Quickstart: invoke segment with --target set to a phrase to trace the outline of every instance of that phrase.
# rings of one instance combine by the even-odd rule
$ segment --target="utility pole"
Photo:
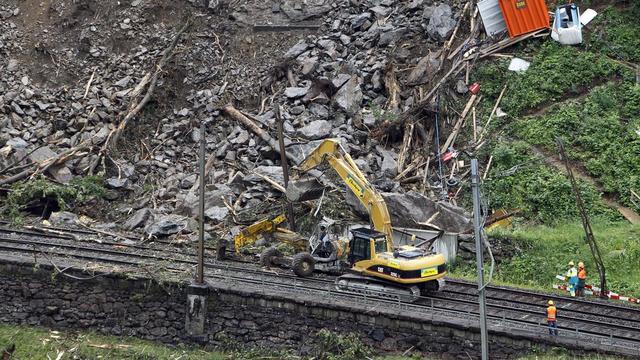
[[[200,128],[200,140],[199,163],[199,179],[200,177],[199,186],[199,237],[197,253],[198,254],[196,284],[204,284],[204,271],[203,267],[204,255],[204,216],[205,180],[205,148],[206,138],[205,134],[206,128],[206,124],[202,120]]]
[[[486,299],[484,283],[483,260],[483,242],[481,236],[481,230],[480,188],[480,178],[477,159],[471,159],[471,184],[473,195],[474,230],[476,249],[477,272],[478,280],[479,306],[479,317],[481,336],[481,342],[482,360],[488,360],[488,338],[486,314]]]
[[[284,142],[283,125],[283,121],[281,117],[279,104],[275,104],[274,110],[275,112],[277,126],[281,164],[283,171],[283,175],[285,188],[287,188],[289,182],[289,178],[288,161],[286,155],[286,150]],[[296,231],[295,218],[293,206],[291,202],[287,200],[286,209],[289,226],[291,231]]]
[[[606,284],[605,266],[601,256],[601,254],[591,227],[590,222],[575,179],[566,154],[563,142],[558,136],[556,140],[561,158],[565,165],[568,177],[570,181],[576,200],[576,204],[580,214],[586,238],[585,238],[589,246],[599,274],[601,293],[600,291],[600,297],[607,298],[606,293],[607,289]]]

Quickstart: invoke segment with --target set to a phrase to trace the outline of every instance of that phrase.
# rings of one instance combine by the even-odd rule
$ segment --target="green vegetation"
[[[503,208],[520,210],[520,216],[535,222],[550,224],[554,224],[579,217],[570,183],[566,176],[558,171],[543,164],[540,158],[533,156],[527,143],[520,141],[498,143],[492,153],[495,165],[491,169],[489,178],[485,182],[486,190],[490,207],[497,209]],[[618,214],[613,210],[605,206],[600,199],[600,193],[591,185],[584,182],[579,182],[579,188],[583,199],[590,215],[608,220],[614,220],[619,218]]]
[[[563,46],[550,39],[526,41],[515,47],[515,55],[532,62],[529,68],[524,74],[507,71],[509,60],[486,60],[478,64],[470,78],[481,83],[483,99],[478,106],[479,124],[485,122],[503,87],[508,85],[499,107],[509,115],[493,119],[486,132],[489,136],[489,143],[480,151],[481,163],[493,154],[493,164],[486,183],[489,206],[494,209],[520,209],[522,217],[532,222],[552,225],[575,217],[577,213],[569,183],[564,175],[556,169],[543,164],[544,156],[557,155],[556,136],[563,139],[569,156],[575,167],[596,181],[596,186],[580,181],[580,189],[592,216],[610,221],[622,218],[604,206],[601,192],[636,211],[640,211],[639,201],[633,198],[631,191],[639,192],[640,186],[640,88],[636,83],[634,65],[627,62],[640,62],[640,27],[635,23],[640,11],[640,2],[634,2],[625,8],[610,7],[601,12],[587,28],[584,45],[576,46]],[[534,155],[534,146],[543,151],[544,155]]]
[[[632,206],[630,189],[640,189],[640,137],[636,132],[640,127],[640,85],[610,83],[593,89],[584,99],[569,101],[557,104],[549,108],[547,114],[523,118],[514,124],[516,135],[531,144],[543,146],[552,154],[556,150],[555,136],[563,137],[569,158],[582,164],[589,175],[598,180],[605,192],[614,192],[620,194],[621,202],[628,206]]]
[[[363,343],[358,335],[354,333],[343,335],[322,328],[317,335],[321,345],[316,349],[314,358],[320,360],[356,360],[368,358],[372,353],[372,349]]]
[[[550,290],[553,284],[557,282],[554,275],[563,275],[567,270],[566,264],[571,260],[584,262],[588,273],[588,283],[599,284],[598,274],[588,246],[584,239],[584,232],[581,223],[567,223],[553,227],[543,226],[517,226],[512,230],[498,230],[491,232],[489,236],[499,239],[509,238],[521,248],[522,252],[502,262],[497,268],[493,278],[502,283]],[[640,244],[637,240],[640,236],[640,225],[599,222],[591,224],[606,267],[608,285],[611,290],[635,297],[640,296],[640,270],[637,266],[640,262]],[[475,264],[459,264],[453,274],[471,277],[475,275]]]
[[[508,86],[501,103],[501,108],[512,117],[517,117],[548,103],[577,96],[586,91],[595,83],[599,83],[623,74],[626,68],[602,55],[582,51],[575,47],[563,46],[549,39],[538,47],[534,41],[518,55],[525,58],[532,58],[530,68],[524,73],[520,74],[507,70],[509,60],[484,62],[475,72],[472,79],[481,83],[483,95],[487,97],[486,103],[493,104],[504,85]]]
[[[159,360],[163,359],[172,360],[180,359],[185,360],[197,359],[220,360],[229,358],[218,353],[183,347],[170,347],[151,342],[133,338],[121,338],[90,333],[58,332],[36,327],[18,326],[0,324],[0,351],[7,349],[10,345],[15,344],[15,351],[12,358],[17,360],[26,359],[57,359],[61,360],[74,359],[106,359]]]
[[[68,209],[79,203],[83,202],[93,197],[99,197],[103,195],[105,191],[102,178],[97,176],[91,176],[80,178],[75,178],[67,185],[60,184],[52,182],[42,176],[40,176],[32,180],[14,184],[11,189],[5,203],[4,213],[16,221],[20,219],[22,211],[34,202],[53,203],[61,210]]]
[[[640,2],[633,1],[631,7],[625,10],[614,7],[609,7],[598,15],[593,21],[595,28],[588,37],[589,50],[593,51],[597,51],[615,59],[632,62],[637,64],[640,63],[640,27],[637,26],[637,20],[640,15]]]

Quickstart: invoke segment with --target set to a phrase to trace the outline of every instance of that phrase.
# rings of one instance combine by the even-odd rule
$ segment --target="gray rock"
[[[280,184],[284,186],[284,178],[282,168],[281,166],[268,166],[262,165],[257,167],[252,171],[258,174],[266,176],[270,178]],[[256,183],[260,183],[264,181],[262,178],[252,173],[250,173],[242,179],[244,180],[242,181]]]
[[[416,227],[419,223],[423,223],[430,219],[429,224],[433,226],[448,232],[461,233],[470,230],[472,225],[470,215],[465,213],[463,209],[455,207],[447,203],[442,203],[434,201],[419,193],[411,191],[405,194],[399,193],[381,193],[384,199],[391,217],[393,225],[399,227]],[[347,203],[363,218],[368,218],[366,209],[354,195],[348,192],[346,198]]]
[[[66,184],[70,182],[73,178],[73,175],[68,167],[64,166],[56,166],[54,167],[50,167],[48,170],[49,174],[54,177],[55,180],[61,183]]]
[[[48,220],[52,225],[65,226],[70,226],[79,224],[79,219],[78,215],[70,212],[64,211],[58,212],[52,212]]]
[[[441,4],[434,8],[431,14],[428,26],[427,27],[427,32],[432,38],[444,41],[450,37],[456,25],[456,20],[454,19],[452,10],[450,6],[446,4]]]
[[[126,187],[128,183],[128,178],[123,178],[113,177],[105,180],[106,184],[108,188],[115,189],[119,189],[124,188]]]
[[[396,160],[395,160],[391,151],[381,150],[383,157],[381,167],[381,171],[383,175],[390,178],[394,178],[397,174],[398,165]]]
[[[305,110],[305,107],[303,106],[295,106],[290,109],[290,113],[293,115],[298,115],[302,114]]]
[[[343,86],[345,83],[351,79],[351,75],[345,74],[339,74],[332,80],[332,84],[336,87],[334,88],[339,88]]]
[[[421,59],[413,70],[412,70],[407,79],[407,83],[413,85],[422,84],[427,82],[431,80],[436,72],[440,65],[440,57],[441,53],[440,50],[435,52],[431,52],[426,56]]]
[[[190,174],[192,175],[187,176],[180,181],[180,187],[183,189],[190,189],[195,183],[198,179],[198,175],[194,174]]]
[[[132,79],[131,76],[127,76],[115,83],[115,86],[117,86],[121,88],[125,88],[129,84]]]
[[[150,209],[145,207],[138,210],[125,222],[124,227],[128,230],[133,230],[139,227],[144,226],[152,214]]]
[[[309,88],[301,87],[287,87],[284,93],[287,98],[293,99],[302,97],[306,95],[309,90]]]
[[[301,40],[292,47],[285,53],[285,57],[288,58],[295,58],[297,57],[306,51],[309,47],[309,45],[303,40]]]
[[[191,191],[189,192],[176,195],[176,212],[179,214],[191,217],[197,217],[199,213],[199,199],[198,192]],[[219,185],[213,190],[207,190],[205,193],[205,209],[215,206],[225,206],[222,197],[232,196],[233,192],[227,185]]]
[[[456,84],[456,92],[458,92],[460,94],[465,94],[469,91],[467,86],[463,80],[458,80]]]
[[[375,126],[375,125],[377,121],[376,117],[371,113],[365,113],[363,117],[363,124],[366,126],[371,128],[371,127]]]
[[[357,76],[353,75],[349,81],[348,81],[339,89],[334,98],[336,105],[347,114],[351,116],[359,112],[360,108],[363,98],[363,94],[360,87]]]
[[[223,221],[229,213],[228,207],[224,206],[214,206],[205,210],[205,216],[207,219],[219,222]]]
[[[325,120],[316,120],[305,126],[298,131],[300,135],[308,139],[313,140],[322,139],[327,137],[331,135],[332,126],[330,122]]]
[[[308,76],[312,74],[318,67],[318,57],[312,57],[307,59],[302,63],[302,67],[301,72],[304,76]]]
[[[186,228],[188,224],[187,219],[184,217],[176,215],[163,215],[151,224],[145,228],[145,232],[150,236],[162,237],[167,236],[178,233]]]
[[[309,111],[314,115],[322,119],[327,119],[329,116],[329,111],[328,107],[320,104],[314,103],[312,103],[309,107]]]
[[[56,156],[58,154],[52,150],[51,150],[49,146],[45,146],[36,150],[32,153],[29,155],[29,159],[34,163],[40,164],[41,163]]]
[[[22,138],[16,137],[7,141],[5,145],[12,147],[14,149],[23,149],[27,147],[28,143],[24,140]]]
[[[392,30],[384,32],[380,36],[378,42],[378,46],[387,46],[395,44],[398,41],[408,32],[407,28],[402,27],[400,28],[395,28]]]
[[[372,18],[371,14],[367,12],[368,13],[364,13],[357,16],[351,20],[351,25],[352,29],[356,30],[361,28],[365,31],[368,27],[364,25]]]

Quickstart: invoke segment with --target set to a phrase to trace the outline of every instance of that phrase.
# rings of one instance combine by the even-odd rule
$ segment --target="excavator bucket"
[[[294,181],[290,181],[286,189],[286,195],[288,200],[292,202],[298,202],[317,199],[321,197],[324,190],[324,186],[315,179],[311,178],[312,179],[305,179]]]

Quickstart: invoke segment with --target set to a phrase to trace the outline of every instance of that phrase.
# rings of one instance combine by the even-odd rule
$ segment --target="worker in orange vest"
[[[557,336],[558,335],[557,322],[556,324],[557,316],[557,310],[552,300],[548,300],[547,314],[547,318],[548,324],[549,334]]]
[[[579,296],[584,296],[584,292],[586,281],[586,277],[587,275],[584,264],[583,262],[579,262],[578,267],[578,283],[576,289],[576,295]]]

